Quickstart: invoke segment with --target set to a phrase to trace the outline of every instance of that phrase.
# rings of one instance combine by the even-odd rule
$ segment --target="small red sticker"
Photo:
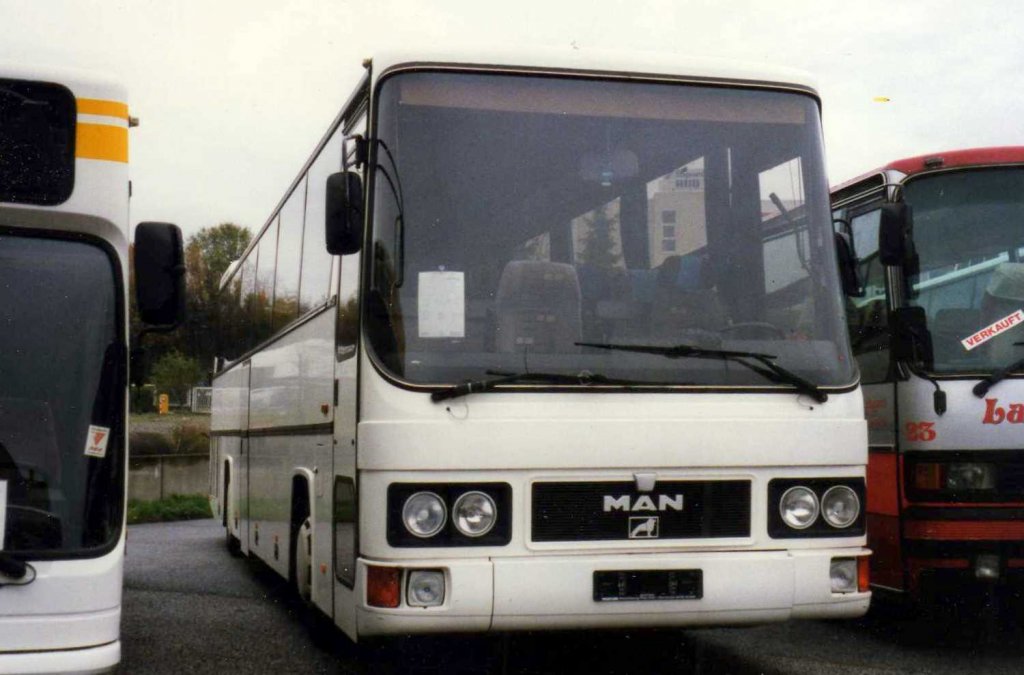
[[[88,429],[86,446],[84,453],[87,457],[104,458],[106,454],[110,433],[110,428],[92,425],[90,425]]]

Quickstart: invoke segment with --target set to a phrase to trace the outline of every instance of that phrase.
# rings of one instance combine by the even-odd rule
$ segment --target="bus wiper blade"
[[[495,378],[470,381],[451,386],[431,394],[431,401],[438,402],[474,393],[479,393],[489,391],[500,385],[522,382],[534,382],[556,384],[581,385],[599,384],[610,385],[636,385],[650,383],[624,379],[612,378],[599,374],[595,374],[584,371],[577,374],[563,373],[524,372],[518,373],[490,370],[486,372]]]
[[[976,397],[983,398],[991,388],[993,386],[1006,378],[1013,372],[1024,368],[1024,357],[995,372],[980,381],[973,387],[972,391]],[[1014,343],[1017,344],[1024,344],[1024,343]]]
[[[595,348],[661,355],[670,358],[693,358],[716,359],[738,363],[772,381],[793,385],[800,392],[811,396],[816,402],[823,403],[828,400],[828,394],[814,384],[793,372],[773,362],[778,356],[763,353],[714,349],[682,344],[673,346],[637,345],[577,342],[576,345]],[[752,359],[756,364],[744,359]]]

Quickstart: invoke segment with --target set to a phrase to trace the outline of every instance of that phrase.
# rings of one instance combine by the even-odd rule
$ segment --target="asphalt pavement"
[[[998,614],[985,604],[962,603],[923,613],[883,604],[861,621],[799,621],[749,628],[647,631],[585,631],[387,640],[354,646],[340,633],[313,620],[298,604],[281,579],[260,564],[228,555],[219,522],[205,521],[129,526],[122,628],[123,673],[219,673],[409,673],[418,675],[599,673],[653,675],[659,673],[972,673],[1018,673],[1024,670],[1024,634],[1020,601],[1005,603]]]

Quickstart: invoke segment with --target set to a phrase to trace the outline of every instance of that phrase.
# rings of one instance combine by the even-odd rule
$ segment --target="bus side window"
[[[327,251],[325,245],[325,206],[327,177],[339,170],[342,164],[342,130],[339,126],[308,171],[305,211],[305,228],[302,247],[302,263],[299,293],[300,314],[304,314],[313,308],[322,305],[330,296],[330,282],[333,257]]]
[[[276,266],[278,228],[279,218],[275,218],[267,229],[260,237],[258,245],[259,252],[255,280],[255,297],[253,307],[253,326],[256,342],[261,343],[269,338],[273,332],[272,319],[274,296],[275,264]]]
[[[303,241],[303,226],[306,192],[306,179],[302,179],[281,209],[280,218],[276,273],[274,313],[274,330],[278,331],[289,324],[299,316],[299,292],[300,270]]]

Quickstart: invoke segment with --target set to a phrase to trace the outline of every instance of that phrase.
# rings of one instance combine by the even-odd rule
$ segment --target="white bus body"
[[[107,672],[119,662],[127,464],[127,288],[129,180],[127,95],[120,85],[79,74],[0,68],[0,347],[0,596],[0,673]],[[180,263],[180,233],[172,225],[140,225],[140,233],[177,240]],[[136,252],[149,262],[158,248],[140,239]],[[156,270],[145,274],[161,280],[181,273]],[[148,278],[139,287],[153,288]]]
[[[231,547],[266,562],[348,635],[559,628],[737,624],[811,617],[856,617],[868,609],[863,513],[866,437],[862,400],[846,337],[828,213],[816,93],[800,75],[694,62],[572,52],[523,55],[388,55],[377,59],[242,260],[222,281],[221,363],[213,383],[211,497]],[[327,177],[345,167],[366,186],[366,201],[349,205],[362,242],[333,257],[324,252]],[[755,372],[720,349],[759,353],[821,387],[808,389],[777,373]],[[696,359],[643,352],[682,343],[706,348]],[[778,505],[783,494],[807,507],[789,528]],[[822,499],[832,520],[817,515]]]
[[[107,313],[104,337],[99,327],[59,326],[58,316],[45,323],[43,329],[63,332],[46,335],[48,354],[32,352],[19,358],[37,371],[30,377],[9,361],[13,345],[1,338],[5,376],[0,388],[0,442],[15,462],[18,479],[9,466],[0,469],[7,485],[6,536],[0,551],[16,556],[26,547],[24,558],[34,569],[35,580],[23,585],[0,574],[0,672],[93,672],[113,667],[120,659],[121,584],[124,549],[123,510],[126,468],[125,389],[115,389],[118,410],[113,419],[93,426],[107,429],[106,457],[83,457],[93,419],[75,409],[92,407],[108,341],[126,345],[126,288],[128,249],[128,110],[123,86],[78,75],[4,68],[0,72],[0,104],[7,114],[0,122],[0,135],[10,150],[14,100],[33,106],[31,91],[13,91],[19,84],[54,83],[71,93],[71,194],[55,194],[56,204],[39,204],[39,199],[3,196],[0,200],[0,254],[6,283],[0,285],[8,321],[5,333],[33,334],[20,310],[31,304],[56,314],[67,311],[69,301],[54,294],[74,290],[72,303],[85,302],[91,310]],[[41,548],[19,542],[19,530],[34,527],[17,516],[39,506],[17,501],[14,484],[33,466],[42,474],[31,477],[54,513],[64,521],[63,543],[48,542]],[[68,276],[65,288],[52,268],[73,262],[78,252],[60,251],[65,245],[98,255],[109,268],[104,284],[92,291],[72,286],[93,278]],[[100,535],[69,532],[88,529],[73,512],[85,512],[87,499],[109,499],[110,511],[95,528],[106,530]],[[19,250],[58,257],[37,276],[20,269]],[[102,462],[111,494],[82,494],[88,472],[98,472]],[[49,382],[52,392],[36,391],[39,381],[55,376],[54,367],[39,367],[44,358],[64,369],[65,383]],[[19,419],[35,426],[34,432],[17,423]],[[37,434],[37,444],[24,437],[26,433]],[[48,251],[31,251],[36,243]],[[62,131],[49,124],[54,136]],[[4,166],[6,179],[13,167]]]

